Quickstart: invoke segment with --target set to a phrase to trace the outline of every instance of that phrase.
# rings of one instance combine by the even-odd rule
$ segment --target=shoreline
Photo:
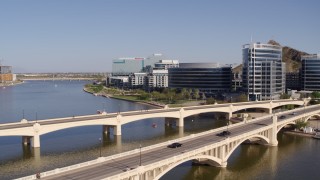
[[[7,83],[0,83],[0,87],[7,87],[12,86],[19,85],[24,83],[23,79],[22,81],[19,81]]]
[[[284,131],[285,134],[296,135],[306,137],[311,137],[311,139],[314,135],[315,137],[315,132],[314,134],[306,133],[305,133],[301,131],[288,130],[290,131]]]
[[[91,81],[96,79],[94,78],[20,78],[21,80],[26,81],[56,81],[71,80],[76,80],[74,81],[80,80],[84,80]]]
[[[120,100],[124,100],[125,101],[137,103],[149,105],[155,107],[161,108],[165,108],[166,105],[156,104],[149,102],[138,101],[126,99],[117,97],[113,97],[112,95],[107,95],[98,93],[94,93],[89,91],[85,88],[83,88],[83,92],[84,91],[87,93],[91,94],[95,96],[101,96],[107,98],[111,98]]]

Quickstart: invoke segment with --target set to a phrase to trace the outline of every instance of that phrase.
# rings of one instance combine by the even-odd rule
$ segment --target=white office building
[[[277,45],[264,44],[258,43],[253,43],[244,45],[242,50],[243,56],[243,89],[247,94],[249,100],[268,100],[279,99],[281,94],[285,92],[285,63],[282,62],[282,47]]]
[[[154,70],[150,73],[149,73],[148,77],[147,88],[151,89],[156,88],[164,88],[168,87],[168,70],[162,69],[164,70]]]

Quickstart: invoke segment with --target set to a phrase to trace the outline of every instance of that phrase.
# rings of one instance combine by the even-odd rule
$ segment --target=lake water
[[[122,127],[122,136],[116,138],[112,135],[103,135],[101,126],[90,126],[67,129],[54,132],[41,136],[41,148],[34,149],[21,144],[21,137],[0,137],[0,179],[11,179],[66,166],[97,158],[99,154],[100,147],[99,138],[103,139],[102,155],[106,156],[138,148],[140,144],[144,146],[219,127],[226,124],[225,120],[219,120],[209,115],[207,116],[194,116],[185,119],[185,125],[184,129],[165,126],[163,118],[148,119],[127,124]],[[278,135],[279,147],[271,147],[255,145],[240,145],[229,159],[227,168],[219,168],[207,166],[191,166],[191,162],[184,163],[168,173],[161,179],[300,179],[304,178],[313,179],[320,177],[319,165],[320,159],[320,142],[314,139],[283,134]],[[91,95],[83,91],[83,86],[89,81],[27,81],[26,83],[12,87],[0,88],[0,123],[17,122],[24,118],[30,120],[93,114],[98,110],[104,109],[108,112],[114,112],[155,108],[146,105]],[[153,123],[157,123],[157,128],[152,128]]]

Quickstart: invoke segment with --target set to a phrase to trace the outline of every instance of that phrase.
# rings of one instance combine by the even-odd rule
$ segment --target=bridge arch
[[[94,122],[96,123],[92,123],[82,124],[84,123],[76,124],[68,124],[61,126],[54,126],[54,127],[52,126],[49,128],[44,125],[43,126],[39,132],[39,135],[43,135],[57,131],[68,129],[81,127],[88,126],[96,126],[109,125],[113,126],[114,125],[110,123],[110,124],[103,123],[99,122]]]
[[[261,140],[266,144],[269,144],[270,140],[266,137],[261,135],[253,135],[249,137],[247,137],[238,142],[239,143],[235,145],[228,153],[225,158],[226,162],[228,159],[235,150],[238,146],[239,148],[239,145],[245,141],[250,139],[253,138],[257,138]]]
[[[184,118],[195,115],[206,113],[224,113],[228,114],[232,111],[231,110],[227,110],[215,109],[200,109],[202,110],[193,111],[189,112],[191,111],[185,111],[184,116],[183,114],[183,118]]]
[[[316,117],[320,119],[320,114],[314,114],[312,115],[311,115],[306,118],[305,117],[305,122],[306,122],[312,118],[312,117]]]
[[[305,104],[305,102],[303,101],[293,101],[279,102],[274,102],[273,100],[272,104],[272,108],[281,107],[281,106],[290,105],[294,105],[301,106]]]
[[[124,117],[119,118],[121,119],[121,125],[128,124],[128,123],[140,121],[153,118],[173,118],[178,119],[181,117],[177,115],[172,115],[164,113],[161,114],[158,114],[152,115],[145,117],[132,117],[128,118]]]
[[[154,178],[156,180],[160,179],[161,177],[170,171],[174,168],[183,163],[191,160],[202,159],[207,159],[213,162],[213,163],[217,164],[217,166],[221,165],[221,162],[222,160],[218,158],[212,156],[206,155],[198,155],[196,156],[190,157],[169,165],[169,167],[163,171]]]
[[[296,124],[295,121],[291,121],[291,122],[284,124],[278,127],[277,131],[277,135],[279,133],[282,128],[288,125],[295,125]]]

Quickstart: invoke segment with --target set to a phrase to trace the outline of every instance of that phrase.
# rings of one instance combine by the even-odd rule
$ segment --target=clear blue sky
[[[270,0],[266,1],[258,0],[137,0],[0,0],[0,57],[3,65],[13,65],[15,73],[22,72],[106,72],[111,71],[111,63],[113,58],[122,57],[146,56],[156,53],[161,53],[172,59],[178,59],[182,62],[204,62],[241,63],[241,48],[243,44],[249,43],[252,34],[253,41],[266,42],[270,39],[274,39],[283,45],[287,45],[311,53],[320,53],[320,21],[319,0]]]

